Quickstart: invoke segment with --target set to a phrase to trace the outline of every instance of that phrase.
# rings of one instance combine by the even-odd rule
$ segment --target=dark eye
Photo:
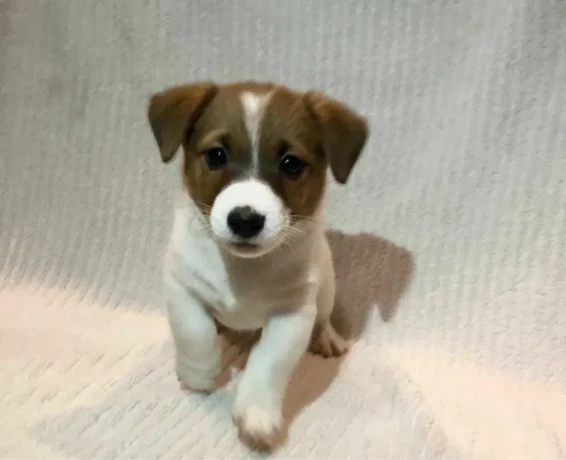
[[[287,153],[282,156],[280,160],[279,167],[280,171],[284,174],[289,178],[293,180],[298,179],[302,174],[305,168],[305,162],[298,157],[289,153]]]
[[[214,170],[221,169],[227,162],[228,158],[228,154],[225,148],[221,146],[216,146],[206,151],[205,156],[206,161],[210,169]]]

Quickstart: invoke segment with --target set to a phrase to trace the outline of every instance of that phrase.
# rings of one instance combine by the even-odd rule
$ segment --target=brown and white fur
[[[216,323],[234,330],[261,330],[261,337],[252,350],[236,392],[233,415],[241,436],[252,447],[271,450],[277,442],[282,428],[282,400],[291,375],[301,356],[308,349],[327,357],[340,355],[347,351],[348,343],[335,330],[329,320],[334,303],[335,285],[331,253],[325,234],[321,210],[328,164],[339,183],[345,183],[367,139],[366,121],[345,105],[316,92],[299,93],[275,84],[252,82],[218,85],[211,82],[199,82],[169,89],[152,97],[149,106],[148,117],[164,162],[170,161],[180,146],[184,150],[183,189],[176,203],[173,230],[165,260],[164,281],[168,316],[176,351],[176,373],[182,385],[196,391],[213,392],[221,369]],[[234,209],[249,211],[261,216],[261,229],[252,236],[239,237],[228,223],[228,217]]]

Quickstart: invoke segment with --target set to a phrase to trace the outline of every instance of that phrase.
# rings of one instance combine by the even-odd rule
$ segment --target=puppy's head
[[[252,82],[218,85],[211,82],[201,82],[169,89],[152,97],[148,108],[148,118],[164,162],[169,162],[181,145],[184,152],[184,183],[189,195],[208,219],[213,236],[234,254],[243,257],[256,257],[272,250],[289,237],[317,211],[324,190],[327,164],[338,182],[345,183],[364,146],[367,135],[366,121],[345,105],[316,92],[298,93],[281,86]]]

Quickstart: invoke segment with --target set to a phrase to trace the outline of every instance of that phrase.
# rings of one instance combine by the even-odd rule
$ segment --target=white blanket
[[[347,188],[331,185],[326,207],[340,283],[336,323],[360,339],[342,362],[305,357],[289,390],[286,412],[291,423],[288,440],[272,458],[437,458],[566,459],[566,4],[559,0],[355,0],[131,0],[0,0],[0,458],[256,458],[238,442],[229,415],[241,343],[226,347],[226,372],[235,374],[233,382],[210,397],[182,394],[174,377],[171,345],[160,292],[162,251],[171,225],[171,192],[179,169],[162,165],[144,115],[149,94],[173,84],[207,78],[225,81],[246,78],[275,80],[294,87],[320,89],[355,106],[371,120],[371,140]]]

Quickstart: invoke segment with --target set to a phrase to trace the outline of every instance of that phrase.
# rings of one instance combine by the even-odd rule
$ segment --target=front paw
[[[238,431],[239,436],[242,442],[252,449],[264,452],[270,452],[282,441],[282,418],[280,413],[271,409],[257,405],[252,404],[244,407],[240,407],[236,406],[233,413],[233,419]]]
[[[179,363],[177,363],[176,372],[179,383],[182,390],[187,391],[200,392],[208,394],[212,392],[216,389],[216,372],[208,370],[198,370],[190,368]]]

